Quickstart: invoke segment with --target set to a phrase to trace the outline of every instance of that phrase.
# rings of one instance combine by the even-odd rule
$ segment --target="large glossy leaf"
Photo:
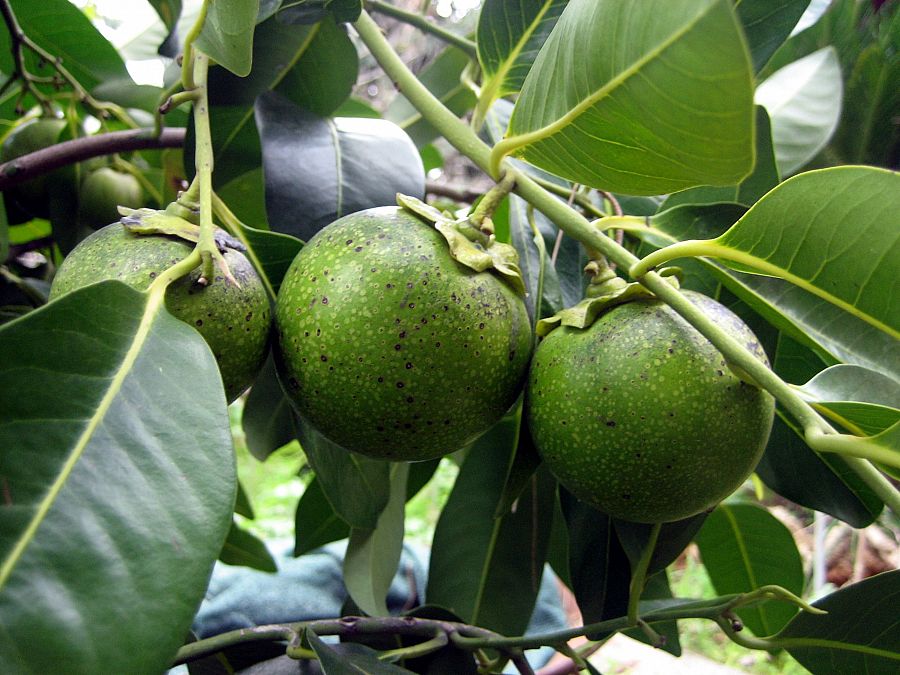
[[[472,445],[435,529],[426,593],[427,602],[448,608],[466,621],[511,635],[521,634],[527,626],[540,585],[553,510],[553,481],[545,470],[538,471],[525,487],[513,512],[495,518],[518,444],[520,412],[507,416]]]
[[[771,118],[776,160],[782,175],[790,175],[810,161],[826,144],[836,130],[840,117],[843,94],[841,68],[834,48],[828,47],[784,67],[762,82],[757,89],[755,101],[766,108]]]
[[[220,69],[210,73],[210,95],[212,105],[233,105],[251,108],[257,96],[266,91],[274,90],[301,107],[320,116],[328,116],[347,98],[356,79],[358,64],[357,54],[345,30],[329,19],[311,26],[287,25],[273,17],[258,26],[254,42],[253,60],[254,66],[247,78],[241,78]]]
[[[350,535],[343,566],[344,581],[351,598],[360,609],[372,616],[386,616],[388,612],[386,604],[387,592],[396,573],[401,556],[404,533],[404,509],[409,463],[397,462],[390,465],[390,497],[385,507],[379,515],[374,529],[351,528]]]
[[[758,73],[778,48],[788,37],[810,3],[810,0],[734,0],[749,45],[755,71]]]
[[[541,47],[554,27],[568,0],[527,0],[513,3],[503,0],[486,0],[480,11],[477,30],[477,49],[483,75],[483,81],[478,110],[485,111],[496,98],[515,93],[519,91]]]
[[[705,567],[718,595],[748,592],[766,585],[779,585],[798,596],[802,594],[804,582],[803,564],[791,533],[783,524],[763,508],[750,504],[725,504],[718,506],[707,519],[696,538]],[[741,609],[737,612],[745,624],[758,636],[767,636],[778,632],[796,613],[795,606],[782,602],[771,602]]]
[[[269,92],[259,97],[256,105],[257,121],[263,148],[263,164],[266,182],[266,200],[271,228],[306,240],[336,218],[366,208],[396,204],[397,192],[420,198],[424,198],[424,172],[419,152],[406,134],[394,124],[385,120],[356,118],[325,119],[304,111],[277,94]]]
[[[251,533],[239,527],[236,523],[233,522],[218,559],[227,564],[243,566],[266,572],[277,572],[277,567],[264,542]]]
[[[555,174],[589,186],[633,194],[660,194],[703,184],[727,185],[736,183],[752,170],[753,161],[753,124],[751,66],[741,31],[729,0],[657,0],[626,4],[607,0],[571,0],[544,45],[524,83],[511,120],[508,137],[495,148],[494,160],[511,153]]]
[[[890,571],[849,585],[812,604],[828,614],[816,615],[805,612],[798,614],[779,634],[777,640],[795,658],[813,673],[895,673],[900,667],[900,615],[897,611],[897,604],[900,599],[900,571]]]
[[[294,556],[300,556],[325,544],[348,537],[350,532],[350,526],[338,516],[326,498],[318,479],[314,478],[306,488],[298,503],[295,519],[295,539]]]
[[[0,468],[6,497],[0,508],[0,613],[4,618],[0,641],[0,669],[4,672],[55,672],[62,662],[71,673],[121,672],[152,673],[164,670],[185,636],[231,522],[236,486],[234,460],[224,393],[212,354],[198,333],[165,312],[160,301],[117,282],[106,282],[73,292],[0,330]]]
[[[323,491],[337,514],[351,526],[361,529],[374,529],[381,511],[386,507],[390,493],[390,463],[372,459],[350,452],[331,442],[319,433],[302,418],[296,417],[297,435],[303,449],[320,482]]]
[[[801,393],[818,408],[857,435],[874,435],[882,432],[900,421],[900,382],[880,372],[852,365],[837,365],[822,371],[800,388]]]
[[[670,195],[660,207],[661,212],[678,205],[691,204],[709,204],[727,202],[740,204],[748,208],[779,183],[780,179],[774,156],[769,116],[763,106],[756,106],[756,162],[752,173],[737,185],[725,187],[701,187],[691,188]]]
[[[897,281],[896,271],[900,263],[900,174],[871,167],[837,167],[798,175],[775,188],[755,205],[729,230],[715,239],[672,247],[674,258],[677,251],[712,256],[739,270],[748,270],[785,279],[863,321],[897,341],[900,336],[900,296],[891,292]],[[661,251],[653,264],[663,263],[668,256]]]
[[[253,48],[253,40],[260,0],[217,0],[208,4],[208,10],[201,31],[196,40],[196,46],[210,56],[212,60],[239,76],[246,76],[251,71]]]
[[[780,410],[776,417],[765,453],[755,471],[766,485],[780,495],[800,505],[829,514],[857,528],[863,528],[873,523],[883,509],[883,503],[847,464],[838,454],[817,454],[807,446],[802,437],[802,431],[793,427],[793,422],[788,420]]]
[[[110,80],[129,77],[123,61],[111,44],[100,34],[83,12],[67,0],[48,0],[37,2],[30,0],[12,0],[10,4],[21,27],[32,40],[55,56],[61,58],[66,68],[89,91],[98,84]],[[9,33],[3,29],[0,33],[0,72],[9,73],[13,72]],[[39,68],[35,59],[27,58],[26,62],[34,75],[50,75],[48,67]]]
[[[283,446],[295,439],[295,429],[291,407],[277,379],[273,357],[270,354],[256,379],[247,397],[242,413],[241,423],[249,451],[258,461],[263,461],[271,454]]]
[[[418,74],[420,81],[449,109],[457,115],[461,115],[473,107],[476,101],[476,96],[468,87],[461,82],[461,76],[469,61],[468,55],[458,48],[449,46]],[[421,114],[401,93],[390,104],[385,114],[386,119],[393,121],[407,133],[418,147],[423,147],[441,134],[423,118]]]

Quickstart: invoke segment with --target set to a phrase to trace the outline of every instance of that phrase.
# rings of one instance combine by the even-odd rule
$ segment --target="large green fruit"
[[[129,173],[118,171],[110,167],[102,167],[89,172],[82,181],[79,198],[79,220],[95,230],[117,220],[121,217],[116,207],[123,206],[136,209],[145,205],[142,187],[137,178]]]
[[[20,222],[36,217],[49,219],[51,210],[50,192],[60,183],[65,184],[66,188],[75,188],[75,171],[73,166],[67,166],[4,190],[4,197],[12,222]],[[6,139],[0,149],[0,162],[4,162],[44,149],[61,141],[66,125],[65,119],[41,118],[26,122],[15,128]]]
[[[276,304],[277,354],[281,383],[301,415],[338,445],[376,458],[415,461],[437,457],[462,447],[494,424],[518,397],[531,352],[532,334],[524,302],[509,285],[490,272],[477,273],[451,258],[447,242],[433,226],[394,206],[357,212],[333,222],[314,236],[291,264],[281,287]]]
[[[224,256],[239,288],[218,275],[206,288],[195,283],[200,273],[199,268],[168,286],[166,294],[166,307],[171,314],[194,327],[206,340],[217,360],[228,400],[233,400],[253,382],[266,356],[270,323],[270,308],[266,292],[258,275],[242,253],[227,248]],[[121,224],[115,223],[94,232],[80,243],[66,258],[54,278],[50,295],[51,299],[90,284],[105,280],[119,280],[138,290],[145,290],[160,273],[189,254],[195,245],[176,237],[131,234]]]
[[[546,337],[536,350],[528,380],[527,403],[529,425],[537,448],[558,480],[580,499],[617,518],[646,523],[677,521],[709,509],[734,491],[752,473],[766,445],[773,419],[774,401],[768,393],[735,377],[718,350],[673,310],[656,299],[629,302],[609,310],[587,329],[557,328]],[[749,328],[731,311],[704,295],[688,292],[687,297],[717,321],[718,325],[766,362],[765,353]]]

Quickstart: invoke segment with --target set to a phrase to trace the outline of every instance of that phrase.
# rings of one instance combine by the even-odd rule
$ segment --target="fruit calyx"
[[[132,209],[120,206],[119,211],[122,216],[120,221],[126,230],[136,235],[158,235],[173,236],[192,243],[198,243],[200,239],[200,226],[168,212],[148,208]],[[214,258],[218,268],[229,282],[239,287],[238,283],[221,254],[230,249],[242,252],[248,251],[243,243],[220,228],[215,227],[213,237],[219,255]]]
[[[653,293],[637,282],[627,282],[612,271],[604,261],[592,260],[584,269],[592,277],[586,290],[586,297],[575,305],[561,310],[552,316],[539,320],[535,328],[538,337],[543,338],[558,326],[567,326],[582,329],[590,327],[600,316],[613,307],[641,298],[656,298]],[[678,275],[680,271],[678,268],[666,268],[658,272],[675,288],[679,287]]]
[[[514,289],[521,297],[525,297],[526,291],[518,261],[518,254],[513,246],[497,241],[493,233],[493,226],[490,218],[485,218],[480,227],[476,227],[468,218],[457,219],[411,196],[397,194],[397,202],[400,207],[433,224],[448,242],[451,258],[477,272],[492,271],[496,273]]]

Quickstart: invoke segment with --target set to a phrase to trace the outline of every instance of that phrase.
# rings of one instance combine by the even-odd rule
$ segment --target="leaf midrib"
[[[33,517],[0,568],[0,590],[4,587],[15,567],[34,537],[84,453],[94,434],[120,392],[126,378],[130,373],[149,335],[152,326],[162,305],[166,286],[147,292],[147,303],[131,345],[123,358],[107,390],[78,440],[44,498],[40,501]]]

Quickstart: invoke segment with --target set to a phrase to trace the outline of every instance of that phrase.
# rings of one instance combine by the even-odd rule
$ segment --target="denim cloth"
[[[193,631],[200,639],[239,628],[269,624],[337,617],[347,596],[342,577],[342,563],[347,544],[345,540],[330,544],[297,558],[285,554],[275,556],[278,573],[269,573],[217,563],[204,600],[195,618]],[[387,607],[392,614],[398,614],[422,603],[427,581],[428,553],[410,545],[404,545],[399,566],[387,596]],[[553,572],[546,566],[538,598],[526,634],[546,632],[566,628],[566,621]],[[526,652],[532,667],[537,668],[546,663],[554,653],[550,647]]]

